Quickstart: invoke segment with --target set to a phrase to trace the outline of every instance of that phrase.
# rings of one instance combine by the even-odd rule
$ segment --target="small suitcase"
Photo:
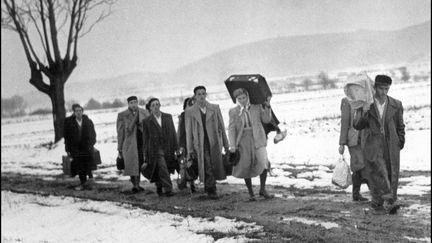
[[[96,165],[102,164],[101,163],[100,151],[98,149],[94,148],[93,149],[93,160]]]
[[[62,169],[64,174],[73,177],[77,175],[77,172],[76,163],[74,163],[73,159],[70,157],[66,155],[63,155],[62,158]]]
[[[248,91],[251,104],[263,104],[268,97],[272,96],[271,91],[264,77],[258,74],[251,74],[247,75],[231,75],[226,81],[225,79],[225,84],[234,103],[236,103],[236,99],[233,95],[233,91],[239,88],[244,88]]]

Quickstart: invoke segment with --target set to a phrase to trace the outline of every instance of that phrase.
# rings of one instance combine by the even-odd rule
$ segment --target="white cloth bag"
[[[349,166],[348,165],[343,156],[341,156],[334,169],[332,179],[332,184],[333,184],[343,189],[345,189],[351,185],[352,183],[352,178]]]

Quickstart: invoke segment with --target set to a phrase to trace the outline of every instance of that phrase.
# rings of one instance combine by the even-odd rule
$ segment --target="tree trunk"
[[[53,122],[54,126],[55,138],[54,143],[58,142],[63,136],[64,122],[66,115],[65,103],[64,96],[64,81],[60,78],[56,77],[54,78],[58,80],[50,80],[51,85],[50,89],[49,94],[51,100],[52,106]]]

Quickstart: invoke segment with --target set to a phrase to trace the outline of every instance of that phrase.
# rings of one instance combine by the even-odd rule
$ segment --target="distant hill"
[[[418,61],[431,60],[431,21],[425,23],[394,31],[372,31],[364,30],[346,33],[325,34],[285,37],[281,37],[238,46],[215,54],[178,69],[174,74],[178,82],[188,82],[198,80],[214,83],[226,79],[230,74],[239,73],[260,73],[267,77],[283,76],[308,73],[317,73],[321,71],[333,71],[351,67],[366,66],[377,64],[387,64],[412,63]]]
[[[421,24],[394,31],[380,31],[360,30],[355,32],[308,35],[273,38],[234,47],[217,53],[189,64],[171,73],[145,73],[137,72],[110,78],[66,83],[65,100],[76,100],[83,103],[92,97],[102,101],[111,100],[115,97],[124,98],[131,94],[136,94],[144,98],[151,95],[161,97],[172,95],[189,94],[191,90],[197,83],[209,85],[220,85],[230,74],[241,73],[261,73],[267,78],[303,74],[317,74],[321,71],[329,72],[354,67],[370,66],[377,64],[395,64],[431,61],[431,20]],[[24,95],[28,103],[38,107],[50,107],[49,99],[44,95],[35,91]]]

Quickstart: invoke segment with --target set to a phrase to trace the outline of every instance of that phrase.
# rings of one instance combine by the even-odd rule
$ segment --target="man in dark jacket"
[[[93,147],[96,142],[96,134],[92,120],[89,119],[87,115],[83,115],[83,108],[78,104],[72,105],[73,114],[65,119],[64,126],[64,131],[65,149],[69,157],[72,157],[73,161],[77,167],[80,183],[81,184],[74,189],[79,190],[90,189],[90,187],[87,183],[87,176],[92,177],[91,169],[95,169],[95,167],[92,156],[93,152]]]
[[[179,171],[179,165],[175,157],[175,152],[177,149],[177,139],[175,130],[173,120],[171,115],[160,111],[160,101],[156,98],[151,98],[145,107],[150,111],[151,115],[144,120],[143,125],[143,133],[144,155],[145,161],[142,170],[145,177],[156,184],[158,196],[174,196],[172,184],[170,177],[170,173],[174,173],[175,170]]]
[[[375,213],[381,214],[386,213],[393,214],[397,212],[398,206],[394,203],[397,199],[397,191],[399,175],[400,161],[400,150],[404,147],[405,139],[405,127],[403,119],[403,107],[401,101],[395,99],[387,95],[392,80],[389,76],[383,75],[376,75],[374,88],[376,93],[374,97],[374,104],[361,108],[356,111],[353,127],[358,130],[364,129],[361,139],[361,145],[363,150],[365,162],[365,166],[368,167],[369,175],[368,179],[372,198],[371,202],[371,206]]]

